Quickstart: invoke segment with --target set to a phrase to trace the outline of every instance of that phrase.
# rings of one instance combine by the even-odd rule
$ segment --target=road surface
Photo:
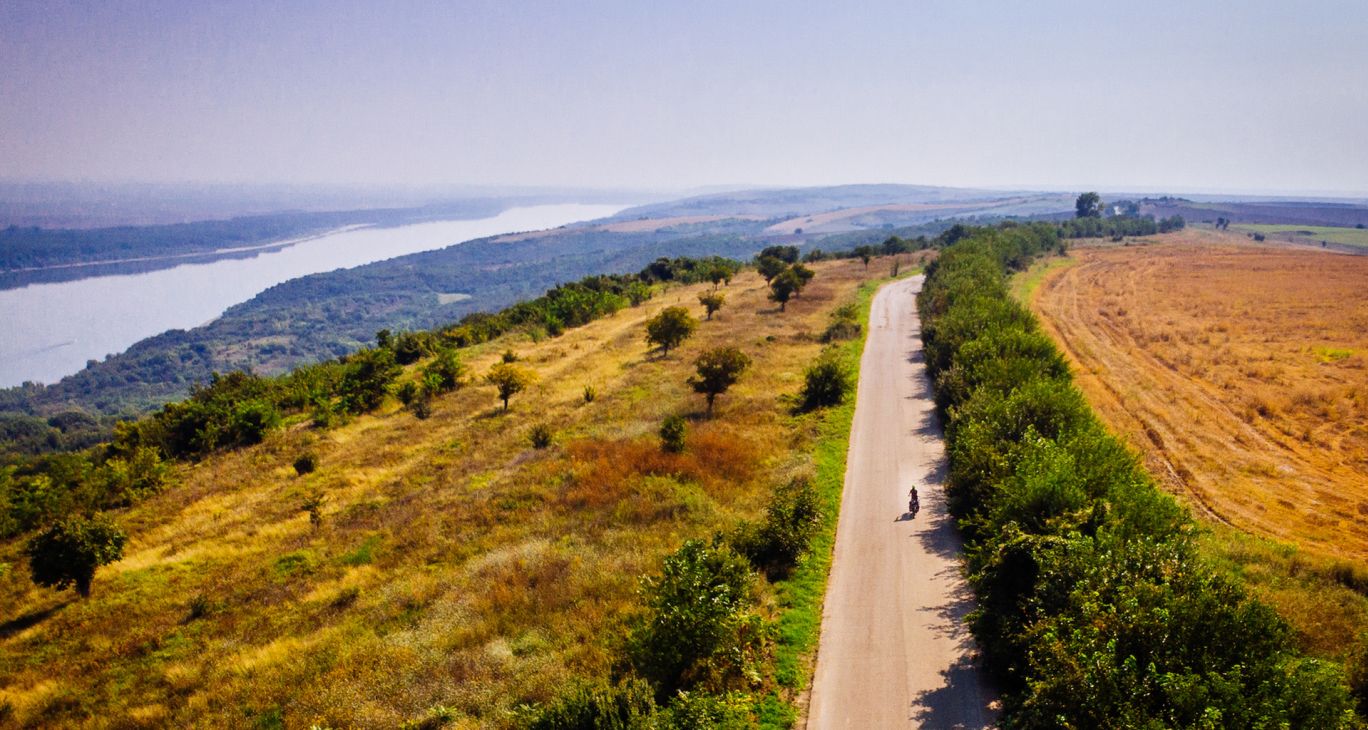
[[[925,369],[915,299],[924,277],[919,276],[889,284],[875,294],[863,356],[834,556],[825,604],[813,689],[808,710],[807,728],[993,728],[995,697],[976,664],[977,651],[963,619],[973,606],[972,595],[959,571],[960,540],[946,511],[942,486],[946,471],[943,441]],[[913,519],[907,512],[907,492],[912,483],[918,484],[922,509]]]

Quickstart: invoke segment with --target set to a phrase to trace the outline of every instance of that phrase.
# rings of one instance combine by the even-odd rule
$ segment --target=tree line
[[[1067,363],[1031,313],[1008,296],[1007,277],[1035,256],[1061,247],[1062,226],[1034,224],[975,230],[946,248],[930,268],[919,299],[927,365],[934,379],[936,404],[944,419],[949,458],[948,503],[966,539],[967,572],[979,603],[970,625],[1004,693],[1004,727],[1345,728],[1357,726],[1351,696],[1340,667],[1297,654],[1288,628],[1270,608],[1204,563],[1194,543],[1195,524],[1188,513],[1158,487],[1129,450],[1101,424],[1073,384]]]

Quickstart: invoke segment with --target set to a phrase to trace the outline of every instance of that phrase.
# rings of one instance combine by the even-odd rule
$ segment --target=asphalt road
[[[972,593],[959,573],[960,540],[946,511],[942,487],[946,471],[943,439],[924,365],[915,297],[923,281],[921,276],[888,284],[875,295],[863,357],[832,569],[825,603],[814,684],[808,710],[807,728],[993,728],[995,696],[977,664],[977,651],[963,619],[973,607]],[[921,510],[914,518],[907,512],[909,487],[914,483],[920,488]]]

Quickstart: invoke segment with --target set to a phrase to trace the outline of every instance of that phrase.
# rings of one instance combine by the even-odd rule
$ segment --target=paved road
[[[993,694],[975,663],[977,652],[963,620],[972,607],[972,594],[959,573],[960,542],[945,508],[942,485],[946,470],[943,442],[924,365],[915,300],[922,276],[885,285],[874,297],[867,342],[864,350],[833,564],[824,609],[816,672],[808,714],[807,728],[985,728],[994,726]],[[907,492],[912,482],[918,484],[923,508],[914,520],[907,513]]]

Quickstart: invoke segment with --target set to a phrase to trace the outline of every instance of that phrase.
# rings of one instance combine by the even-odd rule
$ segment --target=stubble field
[[[1368,258],[1222,243],[1209,233],[1192,232],[1167,237],[1155,245],[1077,249],[1074,264],[1049,271],[1033,296],[1033,305],[1078,367],[1080,384],[1104,418],[1143,454],[1150,470],[1201,514],[1239,529],[1292,544],[1323,556],[1361,564],[1368,559],[1368,293]]]

